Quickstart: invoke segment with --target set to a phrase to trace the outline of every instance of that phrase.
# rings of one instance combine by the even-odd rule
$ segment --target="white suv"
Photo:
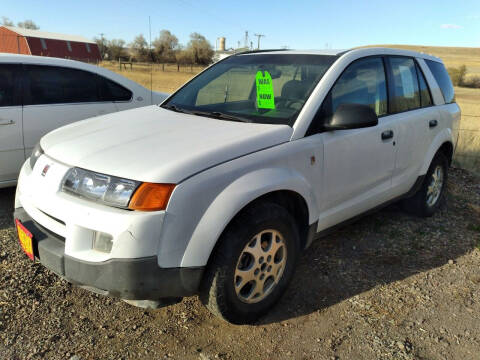
[[[160,103],[168,94],[153,92],[128,79],[103,68],[76,61],[46,57],[11,54],[0,54],[0,188],[15,185],[20,168],[42,136],[56,128],[76,121],[107,113]]]
[[[43,137],[30,159],[22,168],[15,201],[15,217],[21,244],[27,254],[69,281],[94,291],[128,300],[136,305],[149,306],[158,304],[157,300],[198,294],[206,306],[220,317],[234,323],[252,322],[267,311],[285,291],[301,252],[326,230],[373,209],[401,199],[406,208],[422,216],[432,215],[441,203],[456,139],[455,129],[460,117],[451,82],[440,59],[420,53],[382,48],[370,48],[338,52],[269,51],[238,54],[214,64],[186,84],[161,105],[131,110],[83,121],[58,129]]]

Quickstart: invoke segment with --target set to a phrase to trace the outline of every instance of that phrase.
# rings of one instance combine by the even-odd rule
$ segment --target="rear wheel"
[[[432,216],[438,209],[440,207],[445,195],[448,176],[448,160],[442,152],[438,152],[433,159],[420,189],[414,196],[403,201],[403,206],[406,210],[419,216],[426,217]]]
[[[267,312],[279,299],[284,292],[293,274],[299,252],[299,239],[297,226],[287,210],[275,203],[259,203],[247,209],[234,219],[220,239],[219,245],[213,254],[206,273],[200,297],[202,301],[211,312],[225,320],[236,324],[251,323]]]

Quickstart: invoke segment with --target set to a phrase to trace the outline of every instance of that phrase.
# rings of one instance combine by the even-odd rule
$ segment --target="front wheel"
[[[442,152],[438,152],[433,159],[420,189],[414,196],[403,201],[403,206],[406,210],[419,216],[426,217],[432,216],[437,211],[443,200],[445,195],[448,176],[448,160]]]
[[[221,238],[207,269],[200,297],[202,301],[212,313],[229,322],[237,324],[251,323],[267,312],[279,299],[284,292],[293,274],[299,252],[299,238],[297,226],[287,210],[275,203],[259,203],[245,210],[233,220]]]

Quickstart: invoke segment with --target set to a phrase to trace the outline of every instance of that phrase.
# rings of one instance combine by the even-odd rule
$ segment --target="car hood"
[[[41,146],[48,156],[65,164],[120,177],[147,182],[168,183],[177,183],[190,176],[216,165],[241,156],[288,141],[292,134],[292,128],[286,125],[272,125],[234,122],[178,113],[153,105],[97,117],[81,121],[59,128],[41,138]]]

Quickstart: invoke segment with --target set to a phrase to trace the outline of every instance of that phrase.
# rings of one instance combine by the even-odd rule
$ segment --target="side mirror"
[[[378,118],[374,110],[367,105],[357,104],[340,104],[331,118],[329,118],[324,125],[325,130],[341,130],[361,128],[376,126],[378,123]]]

